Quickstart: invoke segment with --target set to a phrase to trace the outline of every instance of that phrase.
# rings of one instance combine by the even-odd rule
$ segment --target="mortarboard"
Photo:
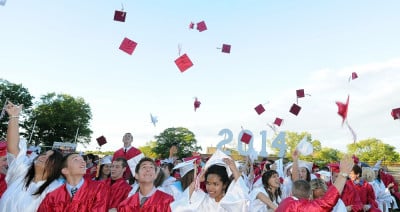
[[[224,53],[230,53],[231,47],[231,45],[225,44],[222,45],[222,50],[220,50]]]
[[[0,157],[2,156],[6,156],[7,154],[7,145],[6,141],[0,141]]]
[[[106,164],[111,164],[112,162],[110,156],[106,156],[102,158],[100,162],[101,165]]]
[[[157,121],[158,123],[158,120],[156,116],[154,116],[150,113],[151,122],[152,122],[154,126],[155,128]]]
[[[128,164],[132,174],[132,176],[135,176],[135,170],[137,165],[142,158],[144,158],[144,154],[142,153],[139,154],[132,158],[127,161]]]
[[[197,30],[200,32],[207,30],[207,27],[204,21],[200,21],[202,22],[197,23]]]
[[[358,76],[356,72],[352,72],[351,79],[353,80],[358,78]]]
[[[304,89],[300,89],[296,90],[297,99],[298,98],[306,97],[305,96]]]
[[[305,156],[309,155],[313,153],[313,147],[311,143],[307,141],[307,137],[305,136],[298,144],[296,148],[299,152],[301,155]]]
[[[179,169],[180,176],[182,177],[192,170],[194,170],[195,166],[195,164],[194,164],[196,160],[197,159],[193,159],[191,160],[187,160],[189,161],[182,162],[176,165],[173,169]]]
[[[283,121],[283,119],[276,117],[276,118],[274,122],[275,125],[280,126],[281,126],[281,125]]]
[[[349,94],[346,102],[347,103],[344,103],[336,101],[336,103],[338,107],[338,113],[342,118],[342,124],[343,124],[347,117],[348,108],[349,102]]]
[[[240,141],[244,143],[249,144],[249,143],[251,140],[252,136],[249,134],[245,132],[244,131],[241,137]]]
[[[189,57],[188,58],[187,54],[185,54],[181,56],[175,60],[175,63],[178,67],[181,72],[183,72],[190,68],[190,67],[194,65],[193,64]]]
[[[128,54],[132,55],[132,54],[135,49],[137,45],[137,43],[125,37],[120,46],[119,49],[127,53]]]
[[[189,29],[193,29],[194,27],[194,23],[192,21],[189,25]]]
[[[189,161],[195,159],[197,162],[197,160],[201,160],[201,156],[200,155],[196,155],[194,156],[183,158],[182,159],[184,162]]]
[[[340,172],[340,168],[338,167],[340,167],[339,163],[331,163],[329,164],[328,165],[328,166],[330,169],[332,173],[339,173]]]
[[[200,107],[201,103],[198,99],[199,98],[195,97],[194,105],[194,109],[195,111]]]
[[[298,105],[294,103],[291,107],[289,112],[290,112],[295,115],[297,116],[299,113],[301,109],[302,108]]]
[[[205,170],[212,165],[217,165],[224,166],[226,169],[227,173],[229,177],[231,176],[232,172],[229,167],[223,160],[225,158],[233,159],[224,153],[219,149],[216,150],[216,151],[209,159],[206,163],[204,167]]]
[[[396,109],[392,109],[391,116],[395,119],[393,120],[400,119],[400,108],[394,108]]]
[[[6,2],[6,0],[0,0],[0,5],[4,6]]]
[[[116,21],[125,22],[126,14],[126,12],[122,11],[115,10],[114,17],[114,21]]]
[[[101,136],[96,139],[98,144],[100,145],[98,146],[101,146],[107,143],[106,139],[103,135]]]
[[[265,109],[262,104],[257,105],[255,108],[254,108],[258,115],[262,114],[265,110]]]

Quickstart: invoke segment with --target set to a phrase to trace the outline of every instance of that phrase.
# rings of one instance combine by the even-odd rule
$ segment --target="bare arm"
[[[291,171],[292,177],[292,182],[294,182],[300,179],[299,174],[298,161],[299,153],[297,149],[292,153],[293,164],[292,167],[292,173]]]
[[[340,173],[335,182],[334,185],[336,187],[340,194],[341,194],[346,183],[347,179],[347,177],[343,175],[348,175],[351,171],[354,164],[353,160],[350,155],[345,155],[340,162]]]
[[[231,170],[234,177],[235,181],[239,179],[241,176],[241,175],[238,169],[237,168],[235,163],[234,160],[227,158],[225,158],[223,159],[225,163],[229,166],[230,170]]]
[[[258,195],[255,197],[265,204],[270,208],[271,208],[275,210],[277,207],[270,199],[270,198],[263,193],[259,192],[261,193],[256,194]]]
[[[18,146],[19,142],[19,116],[22,109],[23,105],[21,105],[17,106],[10,102],[9,101],[6,107],[6,110],[9,116],[9,119],[7,131],[7,148],[8,152],[16,156],[19,152],[20,151]]]

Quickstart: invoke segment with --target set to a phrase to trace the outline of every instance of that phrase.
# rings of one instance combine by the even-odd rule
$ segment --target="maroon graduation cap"
[[[394,108],[396,109],[392,109],[391,116],[395,119],[393,120],[400,119],[400,108]]]
[[[207,27],[204,21],[200,21],[202,22],[197,23],[197,30],[200,32],[207,30]]]
[[[119,49],[127,53],[128,54],[132,55],[132,54],[135,49],[137,45],[137,43],[125,37],[120,46]]]
[[[290,112],[295,115],[297,116],[299,113],[301,109],[302,108],[298,105],[294,103],[291,107],[289,111]]]
[[[114,21],[125,22],[126,16],[126,12],[122,11],[115,10],[114,17]]]
[[[342,124],[343,124],[347,117],[348,110],[349,100],[349,95],[348,95],[346,103],[341,103],[343,102],[336,101],[336,103],[338,107],[338,113],[342,118]]]
[[[194,109],[195,111],[200,107],[201,103],[198,99],[199,98],[195,97],[194,105]]]
[[[189,57],[188,58],[187,54],[185,54],[181,56],[175,60],[175,63],[181,72],[184,72],[192,66],[193,66],[193,64]]]
[[[244,132],[241,137],[240,141],[244,143],[249,144],[249,143],[251,140],[252,136],[249,134],[245,132]]]
[[[280,126],[281,126],[281,125],[283,121],[283,119],[276,117],[276,118],[274,122],[275,125]]]
[[[224,53],[230,53],[231,49],[231,45],[225,44],[222,45],[222,50],[220,50]]]
[[[262,114],[265,110],[264,106],[261,104],[258,105],[254,108],[258,115]]]
[[[103,135],[101,136],[96,139],[98,144],[100,145],[98,146],[101,146],[107,143],[106,139]]]

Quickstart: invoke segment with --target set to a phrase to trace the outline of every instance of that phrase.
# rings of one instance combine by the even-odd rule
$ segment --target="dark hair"
[[[169,163],[164,163],[160,166],[164,168],[165,167],[167,167],[170,173],[172,172],[174,165],[175,164]]]
[[[41,195],[43,192],[53,181],[58,179],[60,175],[61,171],[61,162],[63,158],[63,154],[56,150],[52,150],[53,154],[49,156],[45,164],[45,168],[44,172],[47,173],[47,178],[46,180],[38,189],[33,195]],[[34,177],[36,173],[35,172],[35,162],[38,158],[39,156],[35,158],[33,162],[29,168],[27,173],[25,176],[25,187],[27,190]],[[47,152],[42,153],[46,155]]]
[[[360,178],[362,175],[362,170],[360,166],[356,165],[354,165],[352,169],[352,172],[353,170],[354,174],[359,175]]]
[[[141,159],[135,168],[135,173],[139,173],[140,165],[144,162],[149,161],[147,162],[151,162],[155,169],[156,171],[156,165],[153,159],[146,157],[145,157]]]
[[[162,168],[156,167],[158,168],[155,168],[159,170],[157,174],[156,179],[154,181],[154,185],[156,188],[162,185],[163,182],[165,178],[165,173],[160,169]]]
[[[269,179],[274,175],[278,175],[278,173],[274,170],[267,170],[262,176],[262,182],[265,190],[268,194],[269,197],[271,201],[275,201],[276,200],[279,205],[278,198],[276,197],[281,197],[282,193],[280,187],[277,188],[273,194],[270,188],[270,185],[268,183]]]
[[[231,182],[226,170],[227,169],[223,166],[217,165],[211,165],[207,170],[205,174],[205,179],[207,180],[209,174],[215,174],[219,176],[223,184],[226,185],[225,192],[226,192],[229,186],[230,182]]]
[[[105,165],[108,165],[106,164],[102,164],[101,166],[100,164],[99,173],[98,171],[99,175],[94,179],[97,180],[103,180],[101,178],[103,169]],[[106,177],[109,178],[111,174],[111,173]]]
[[[79,155],[79,154],[75,152],[72,152],[67,154],[62,158],[61,163],[61,169],[69,167],[68,166],[68,158],[72,155]],[[66,177],[61,171],[61,175],[66,179]]]
[[[292,194],[292,195],[300,199],[309,199],[311,196],[311,187],[309,182],[304,180],[298,180],[294,182],[293,181]]]
[[[123,168],[128,167],[128,164],[126,159],[121,157],[117,158],[113,161],[120,161],[122,165]]]
[[[95,155],[91,153],[90,153],[86,155],[87,157],[87,159],[91,159],[93,163],[95,159]]]
[[[194,180],[194,169],[192,170],[187,173],[182,177],[178,180],[180,181],[182,185],[182,189],[185,190]]]

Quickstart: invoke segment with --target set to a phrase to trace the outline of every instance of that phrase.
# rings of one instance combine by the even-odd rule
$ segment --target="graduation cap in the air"
[[[394,108],[396,109],[392,109],[391,116],[392,116],[394,120],[399,119],[400,119],[400,108]]]
[[[338,107],[338,113],[342,118],[342,124],[344,123],[347,118],[348,109],[349,103],[349,95],[348,95],[346,103],[341,103],[343,102],[336,101],[336,103]]]
[[[151,123],[152,122],[154,126],[155,127],[158,121],[157,117],[152,115],[150,112]]]
[[[295,115],[297,116],[299,113],[301,109],[302,108],[298,105],[294,103],[293,104],[290,109],[289,112],[290,112]]]
[[[198,99],[199,98],[195,97],[194,106],[194,111],[195,111],[200,107],[201,103]]]
[[[107,143],[107,140],[106,139],[103,135],[101,136],[96,139],[98,144],[100,145],[98,146],[101,146]]]
[[[132,40],[129,40],[131,39],[125,37],[122,42],[119,48],[121,50],[125,52],[131,56],[134,51],[137,45],[137,43]]]
[[[196,29],[200,32],[207,30],[207,27],[205,21],[202,21],[197,23],[197,28]]]
[[[126,16],[126,12],[124,11],[115,10],[114,17],[114,21],[125,22]]]
[[[182,55],[175,60],[175,63],[179,69],[182,73],[186,71],[188,69],[193,66],[193,63],[192,62],[186,53]]]

